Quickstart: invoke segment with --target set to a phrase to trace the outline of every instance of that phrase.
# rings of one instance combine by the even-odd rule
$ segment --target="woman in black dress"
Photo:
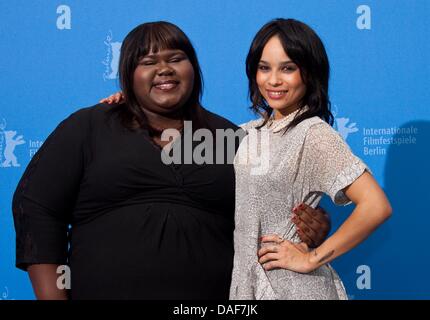
[[[29,272],[37,299],[228,299],[233,257],[234,199],[234,170],[230,160],[220,164],[165,164],[160,157],[166,142],[161,140],[161,132],[167,128],[177,128],[184,137],[183,120],[192,120],[193,131],[199,128],[239,130],[237,126],[227,120],[204,109],[200,104],[202,81],[196,54],[187,36],[176,26],[166,22],[141,24],[129,33],[122,44],[119,73],[125,103],[110,105],[101,104],[77,111],[61,123],[48,138],[29,164],[14,193],[13,210],[17,240],[16,266]],[[62,290],[57,287],[57,268],[61,265],[69,265],[71,272],[71,290]],[[182,138],[174,141],[183,147]],[[217,140],[212,154],[219,145]]]

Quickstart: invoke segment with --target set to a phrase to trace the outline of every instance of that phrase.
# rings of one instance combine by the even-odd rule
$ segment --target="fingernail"
[[[304,204],[300,204],[299,207],[300,209],[304,209],[305,208]]]

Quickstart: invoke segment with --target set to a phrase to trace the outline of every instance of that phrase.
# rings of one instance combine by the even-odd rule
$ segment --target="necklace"
[[[275,120],[273,115],[268,121],[267,127],[271,129],[274,133],[278,132],[285,128],[295,117],[301,109],[298,109],[285,116],[280,119]]]

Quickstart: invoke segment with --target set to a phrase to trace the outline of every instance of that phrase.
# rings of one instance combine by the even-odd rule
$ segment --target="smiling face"
[[[268,104],[274,111],[275,119],[278,119],[298,109],[303,98],[306,92],[306,87],[301,76],[300,70],[296,64],[289,58],[284,49],[278,36],[273,36],[267,43],[264,48],[259,62],[256,77],[256,81],[260,92]]]
[[[183,51],[179,50],[166,49],[158,52],[151,52],[141,58],[134,72],[133,79],[133,87],[134,93],[140,105],[149,111],[159,114],[167,114],[176,112],[182,108],[189,98],[192,92],[194,83],[194,69],[187,56]]]

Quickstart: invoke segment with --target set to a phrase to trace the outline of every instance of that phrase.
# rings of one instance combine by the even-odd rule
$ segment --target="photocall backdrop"
[[[385,190],[393,206],[393,217],[357,248],[332,263],[344,282],[350,299],[430,299],[430,252],[428,248],[430,225],[428,184],[430,177],[428,166],[430,128],[429,89],[429,33],[430,0],[274,0],[254,1],[172,0],[84,1],[72,0],[10,1],[0,0],[0,228],[0,299],[35,299],[27,273],[15,268],[15,236],[11,208],[12,195],[27,164],[49,134],[61,120],[78,109],[96,104],[99,99],[119,90],[117,74],[121,41],[130,30],[144,22],[164,20],[177,24],[189,36],[197,51],[205,82],[203,101],[205,107],[239,124],[254,118],[248,107],[245,58],[253,36],[264,23],[275,17],[293,18],[303,21],[315,29],[325,44],[331,64],[330,95],[336,120],[335,126],[356,154],[369,165],[375,177]],[[333,218],[333,231],[337,228],[352,210],[353,206],[337,207],[326,199],[321,203]]]

